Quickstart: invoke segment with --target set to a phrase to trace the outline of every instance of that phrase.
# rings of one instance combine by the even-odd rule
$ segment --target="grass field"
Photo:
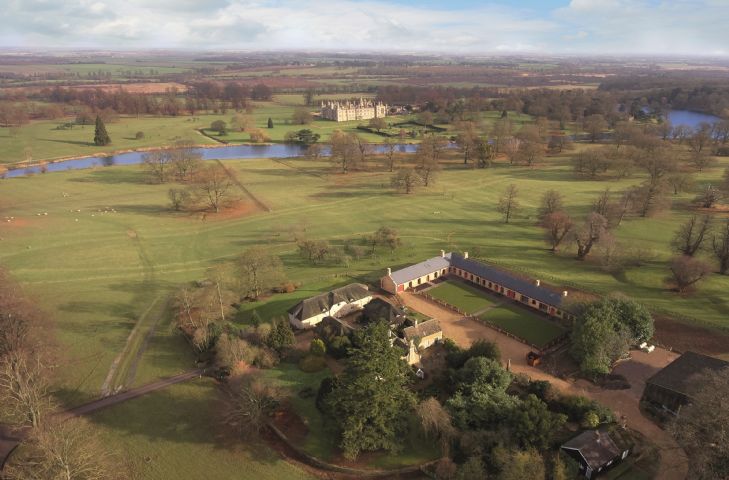
[[[471,314],[492,306],[496,303],[479,289],[459,281],[448,281],[440,284],[428,290],[427,293],[434,298],[441,300],[469,314]]]
[[[502,305],[489,310],[478,317],[540,348],[547,344],[564,333],[565,329],[555,323],[532,314],[523,308],[507,305]]]
[[[227,214],[211,215],[203,223],[197,215],[174,213],[167,207],[169,185],[148,184],[140,167],[110,167],[0,180],[0,263],[12,273],[58,325],[60,343],[71,367],[58,372],[57,397],[63,405],[73,405],[98,396],[116,357],[122,353],[124,367],[113,376],[113,384],[135,385],[191,368],[194,357],[165,314],[154,314],[156,302],[166,298],[180,283],[205,278],[208,268],[232,259],[250,246],[265,245],[281,257],[290,279],[301,284],[301,290],[243,306],[240,322],[255,308],[263,318],[281,314],[298,299],[353,280],[375,283],[386,267],[398,268],[436,255],[440,249],[464,251],[557,285],[567,284],[599,293],[624,292],[656,310],[668,312],[687,323],[727,331],[729,277],[711,275],[695,295],[679,296],[665,287],[666,262],[673,255],[668,242],[679,224],[689,216],[684,208],[694,193],[673,197],[677,210],[649,219],[627,218],[615,233],[620,242],[652,250],[655,256],[645,266],[628,268],[618,275],[605,271],[594,261],[576,261],[571,246],[556,255],[547,251],[534,216],[542,192],[557,187],[565,196],[566,208],[576,219],[587,213],[594,198],[609,185],[615,192],[642,181],[642,175],[616,182],[579,180],[574,177],[565,157],[550,158],[548,164],[533,169],[499,164],[488,170],[466,170],[454,155],[433,186],[411,195],[395,194],[389,187],[390,174],[383,172],[338,174],[329,161],[313,162],[302,159],[227,161],[250,191],[271,206],[272,212],[256,212],[246,207]],[[329,240],[334,246],[364,237],[383,225],[396,227],[404,244],[392,254],[385,249],[346,266],[329,264],[312,265],[298,255],[292,231],[305,231],[308,238]],[[108,426],[110,435],[141,451],[146,446],[170,453],[177,443],[169,436],[144,440],[124,429],[122,415]],[[522,209],[509,225],[502,223],[494,204],[509,183],[519,186]],[[699,183],[719,181],[726,160],[698,175]],[[134,415],[145,420],[145,408],[135,407]],[[136,324],[139,332],[127,342]],[[104,214],[106,206],[116,211]]]
[[[170,479],[191,480],[206,478],[226,480],[244,480],[313,479],[310,475],[283,460],[279,455],[263,444],[254,441],[231,438],[230,434],[223,434],[218,426],[220,421],[216,413],[217,397],[216,388],[210,379],[204,379],[176,385],[95,413],[90,418],[107,444],[114,445],[121,457],[122,462],[131,470],[132,478],[151,480],[166,480]]]

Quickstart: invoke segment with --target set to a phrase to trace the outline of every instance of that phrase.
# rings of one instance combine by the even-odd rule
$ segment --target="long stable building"
[[[564,302],[567,292],[558,293],[542,286],[539,280],[532,282],[507,272],[469,258],[467,251],[462,255],[452,252],[441,251],[441,255],[393,272],[388,268],[387,274],[381,278],[381,288],[386,291],[395,294],[414,289],[445,276],[451,276],[462,279],[505,296],[554,317],[565,318],[570,316],[569,312],[565,310]]]

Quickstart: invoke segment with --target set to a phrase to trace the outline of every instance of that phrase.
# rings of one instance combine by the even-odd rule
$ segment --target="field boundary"
[[[246,195],[248,195],[259,208],[267,212],[271,212],[274,210],[264,202],[257,197],[240,182],[223,164],[220,159],[215,159],[214,161],[223,168],[226,173],[234,184],[240,188]]]

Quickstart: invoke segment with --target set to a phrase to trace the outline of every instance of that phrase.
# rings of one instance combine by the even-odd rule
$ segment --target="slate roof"
[[[293,317],[303,321],[327,311],[331,305],[342,302],[349,303],[365,298],[372,295],[365,284],[355,283],[303,300],[292,307],[288,311]]]
[[[448,254],[451,260],[451,265],[455,267],[473,274],[498,284],[546,304],[556,307],[560,307],[563,298],[561,294],[550,290],[541,286],[537,286],[533,283],[527,280],[512,275],[507,272],[487,265],[472,259],[467,259],[460,255],[455,253]]]
[[[646,383],[662,387],[688,396],[688,392],[692,378],[696,374],[709,370],[718,371],[724,368],[729,368],[729,363],[723,360],[693,352],[687,351],[668,365],[648,379]]]
[[[380,298],[375,298],[364,306],[363,317],[368,321],[383,319],[389,324],[398,323],[402,323],[405,319],[405,313],[399,308]]]
[[[450,265],[450,254],[446,254],[446,257],[438,256],[393,272],[390,276],[396,285],[403,284],[437,271],[448,268]]]
[[[562,445],[562,448],[578,450],[590,467],[595,470],[605,465],[620,456],[622,452],[611,437],[606,431],[596,430],[589,430],[583,432]]]
[[[432,319],[418,323],[417,325],[408,327],[403,330],[403,336],[408,341],[417,337],[422,339],[423,338],[437,333],[442,331],[438,320],[434,319]]]

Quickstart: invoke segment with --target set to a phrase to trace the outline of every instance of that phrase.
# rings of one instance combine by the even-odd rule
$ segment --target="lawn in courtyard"
[[[565,329],[556,323],[533,314],[520,307],[507,305],[503,305],[489,310],[478,317],[538,347],[542,347],[546,345],[550,342],[564,333]]]
[[[487,293],[475,287],[459,281],[446,281],[426,291],[428,295],[434,298],[456,307],[465,312],[471,314],[492,306],[497,302],[489,298]]]

